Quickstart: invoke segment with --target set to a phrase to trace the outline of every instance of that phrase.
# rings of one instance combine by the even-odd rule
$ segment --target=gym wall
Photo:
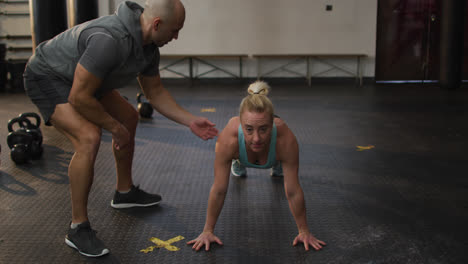
[[[327,54],[362,53],[368,55],[362,66],[364,76],[374,76],[377,1],[373,0],[238,0],[182,0],[187,10],[186,21],[177,41],[172,42],[161,49],[162,54],[279,54],[304,53]],[[254,59],[247,59],[244,68],[244,76],[256,77],[256,65]],[[355,63],[339,59],[334,62],[354,70]],[[344,73],[332,71],[327,76],[340,76]],[[236,72],[236,61],[226,62],[232,64],[232,71]],[[115,7],[124,0],[109,0],[114,2]],[[332,5],[332,11],[326,11],[326,5]],[[139,4],[144,5],[145,0],[136,0]],[[316,73],[321,69],[311,69]],[[297,68],[304,68],[300,64]],[[287,73],[278,73],[283,76]]]
[[[172,42],[161,49],[161,54],[249,54],[286,54],[303,53],[326,54],[360,53],[367,54],[368,58],[363,61],[362,69],[364,77],[374,77],[377,1],[373,0],[238,0],[182,0],[187,10],[186,23],[177,40]],[[0,35],[11,34],[30,34],[30,28],[29,17],[16,17],[0,16]],[[99,16],[113,13],[122,0],[99,0]],[[244,63],[243,75],[247,77],[256,77],[256,60],[252,58],[247,58]],[[333,63],[339,64],[351,70],[355,67],[354,61],[336,59]],[[237,68],[237,62],[232,60],[216,61],[235,72]],[[7,52],[7,58],[22,58],[30,56],[30,52]],[[26,46],[31,45],[30,39],[29,40],[8,41],[8,45]],[[348,77],[341,72],[331,71],[322,76]],[[14,5],[7,7],[20,11],[28,11],[28,6]],[[287,72],[279,72],[272,76],[281,77],[290,77]],[[312,65],[312,72],[321,72],[320,65]],[[215,72],[205,77],[224,77],[225,75]],[[176,77],[170,73],[162,72],[162,77]],[[272,67],[282,62],[269,61]],[[326,11],[326,5],[332,5],[332,11]],[[144,0],[136,0],[139,4],[144,5]],[[195,65],[194,71],[203,71]],[[303,69],[303,65],[297,65],[298,70]],[[180,65],[182,70],[187,67]]]

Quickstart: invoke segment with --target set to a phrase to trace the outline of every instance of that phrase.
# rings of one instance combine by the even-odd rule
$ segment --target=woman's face
[[[271,114],[264,112],[262,113],[245,111],[240,118],[241,123],[247,148],[254,152],[258,153],[266,150],[270,143],[272,127],[273,125],[271,118]]]

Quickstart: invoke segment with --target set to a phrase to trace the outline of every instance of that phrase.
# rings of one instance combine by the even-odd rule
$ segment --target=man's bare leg
[[[132,166],[134,153],[136,128],[139,120],[139,116],[138,113],[132,105],[120,95],[118,91],[113,90],[105,95],[100,101],[110,115],[126,127],[130,135],[130,140],[128,144],[119,150],[116,149],[113,140],[112,144],[114,156],[116,162],[117,178],[117,185],[116,187],[117,191],[129,191],[133,183],[132,178]]]
[[[81,223],[88,220],[87,209],[88,196],[93,182],[94,172],[94,164],[100,144],[101,136],[101,129],[81,116],[69,103],[61,104],[56,106],[54,113],[51,117],[51,122],[57,130],[65,135],[73,144],[75,152],[69,164],[68,173],[70,182],[70,186],[72,206],[72,223]]]

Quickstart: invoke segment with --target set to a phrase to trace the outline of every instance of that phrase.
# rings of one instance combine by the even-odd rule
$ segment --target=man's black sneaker
[[[75,228],[73,229],[70,227],[67,235],[65,239],[65,243],[69,246],[79,251],[79,253],[88,257],[99,257],[108,254],[109,250],[105,247],[102,241],[96,237],[96,231],[91,228],[89,221],[87,221],[80,224]]]
[[[118,209],[136,207],[146,207],[155,205],[159,204],[161,200],[161,196],[157,194],[151,194],[146,192],[142,190],[137,186],[136,187],[132,185],[131,190],[127,193],[120,193],[117,191],[115,192],[113,200],[111,202],[111,206]]]

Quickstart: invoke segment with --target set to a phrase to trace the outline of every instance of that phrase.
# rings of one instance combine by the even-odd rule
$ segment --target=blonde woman
[[[298,180],[299,155],[298,144],[295,136],[283,120],[275,116],[273,106],[267,95],[270,88],[265,82],[257,81],[250,85],[248,89],[249,94],[241,102],[239,115],[230,119],[224,130],[220,133],[216,144],[214,170],[215,178],[210,192],[205,226],[202,233],[195,239],[187,243],[193,245],[193,249],[199,250],[204,246],[208,252],[212,241],[222,245],[222,241],[214,234],[215,225],[222,209],[227,191],[230,174],[230,169],[234,176],[246,176],[245,167],[264,168],[272,168],[272,176],[284,176],[284,186],[290,209],[295,220],[298,230],[298,234],[293,241],[293,245],[302,242],[307,251],[311,245],[315,250],[320,250],[326,243],[314,237],[311,233],[307,225],[305,204],[303,192]]]

